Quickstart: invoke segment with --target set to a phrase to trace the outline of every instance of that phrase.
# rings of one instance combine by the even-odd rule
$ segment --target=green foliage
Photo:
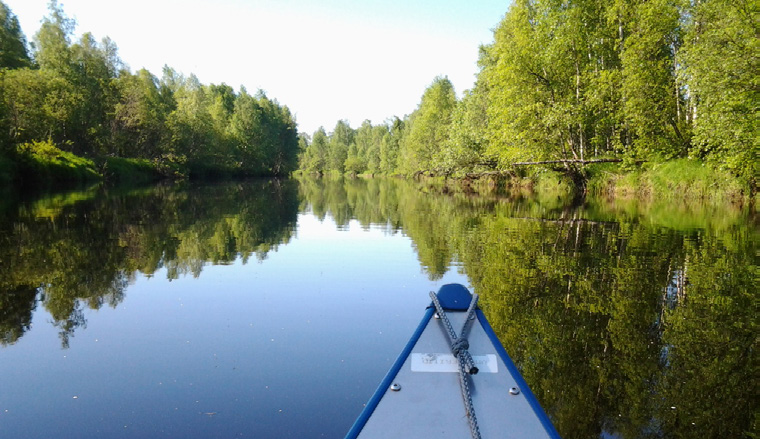
[[[449,136],[437,158],[439,165],[447,174],[458,170],[463,171],[475,170],[480,165],[487,165],[486,153],[488,149],[488,140],[486,136],[487,122],[487,97],[482,86],[476,85],[474,90],[465,92],[463,99],[458,102],[453,112],[451,125],[449,131]]]
[[[55,0],[34,37],[33,63],[26,51],[26,41],[11,10],[0,1],[0,148],[12,159],[16,144],[51,140],[61,149],[86,157],[101,156],[150,159],[167,175],[286,175],[299,167],[310,172],[412,174],[425,171],[448,175],[492,170],[514,173],[514,162],[614,158],[633,164],[642,159],[658,162],[688,157],[700,159],[741,179],[750,194],[757,188],[757,43],[756,2],[656,0],[643,2],[630,0],[598,1],[515,0],[495,30],[493,43],[480,48],[480,70],[475,87],[457,101],[451,82],[445,77],[434,78],[413,114],[374,126],[367,120],[356,131],[345,121],[338,121],[333,131],[299,143],[295,120],[289,108],[259,92],[254,96],[224,84],[203,85],[193,74],[187,77],[166,66],[160,80],[144,69],[133,74],[120,61],[116,44],[107,37],[99,42],[88,32],[73,42],[75,23]],[[564,171],[581,187],[588,172],[584,164],[564,162]]]
[[[332,133],[328,135],[322,126],[315,132],[309,142],[305,137],[298,165],[300,170],[310,173],[324,174],[328,173],[373,174],[390,174],[398,171],[398,165],[400,145],[405,134],[404,128],[405,122],[398,118],[394,118],[382,124],[372,125],[369,120],[365,120],[359,128],[355,130],[351,128],[347,121],[339,121]]]
[[[75,123],[77,109],[82,105],[84,96],[69,82],[51,71],[25,69],[6,71],[2,76],[3,105],[7,121],[10,141],[17,144],[35,141],[51,139],[61,146],[70,140],[68,135],[71,126]]]
[[[243,185],[239,184],[185,188],[159,186],[139,191],[109,193],[102,189],[53,195],[25,205],[17,206],[10,212],[1,212],[0,233],[0,305],[0,346],[16,342],[30,327],[31,312],[39,305],[48,312],[65,348],[77,329],[85,325],[84,308],[98,309],[106,305],[115,307],[123,301],[125,289],[138,271],[150,277],[163,267],[171,280],[184,275],[199,276],[207,263],[224,264],[240,259],[245,263],[252,259],[261,260],[292,236],[298,211],[297,191],[293,182],[258,181]]]
[[[43,18],[41,27],[34,37],[35,44],[34,59],[41,69],[53,71],[68,80],[74,80],[74,73],[73,56],[71,47],[71,40],[76,24],[75,20],[67,17],[61,5],[55,0],[50,0],[48,7],[50,15]]]
[[[616,164],[596,165],[590,168],[588,190],[596,194],[614,194],[622,196],[635,196],[646,199],[655,196],[660,199],[684,198],[693,200],[728,201],[738,201],[746,197],[747,188],[728,172],[711,167],[700,161],[688,159],[677,159],[668,161],[649,163],[636,171],[625,170]]]
[[[7,157],[5,153],[0,152],[0,186],[6,187],[10,187],[16,175],[16,165],[15,161]]]
[[[0,69],[13,69],[27,67],[31,67],[31,60],[28,54],[26,44],[26,38],[21,29],[17,18],[8,7],[6,4],[0,1]]]
[[[330,136],[330,141],[329,145],[327,163],[328,169],[343,173],[345,170],[345,163],[348,157],[348,152],[350,147],[354,141],[354,131],[350,126],[348,122],[344,120],[339,120]]]
[[[111,182],[115,182],[131,184],[142,184],[155,181],[161,178],[161,174],[153,162],[147,159],[124,158],[116,157],[107,157],[100,166],[99,170],[105,180]]]
[[[30,69],[31,63],[7,61],[5,66],[0,65],[0,145],[11,159],[17,145],[50,140],[63,150],[85,157],[97,157],[105,164],[113,157],[150,160],[166,176],[286,175],[297,167],[298,143],[296,122],[289,109],[260,92],[253,98],[243,88],[238,95],[229,85],[204,85],[193,75],[186,77],[166,66],[160,80],[144,69],[133,74],[123,65],[114,42],[106,37],[99,44],[90,33],[84,33],[78,42],[71,42],[76,22],[66,16],[61,6],[54,0],[49,3],[49,16],[44,18],[40,30],[35,34],[34,57],[39,69]],[[23,58],[16,48],[25,46],[17,21],[4,4],[0,3],[0,17],[5,25],[0,42],[0,61],[10,57]],[[145,179],[152,171],[116,161],[116,177]],[[43,178],[56,178],[56,172]]]
[[[90,180],[99,180],[100,176],[93,161],[61,150],[50,141],[24,143],[19,146],[18,151],[22,167],[21,171],[24,182],[31,185],[53,182],[84,182]]]
[[[642,160],[658,162],[688,158],[702,159],[715,168],[728,170],[741,179],[750,194],[756,191],[758,170],[757,85],[757,2],[717,0],[690,2],[670,0],[600,2],[596,0],[515,0],[494,32],[494,43],[480,47],[478,77],[474,88],[456,102],[450,81],[436,77],[411,115],[386,125],[391,135],[380,141],[379,170],[384,173],[460,175],[473,172],[493,171],[513,175],[524,172],[513,167],[514,163],[550,161],[550,170],[563,172],[579,187],[584,189],[591,159],[620,159],[632,173]],[[355,173],[363,169],[374,173],[374,151],[367,156],[369,141],[357,134],[357,148],[338,142],[328,151]],[[329,168],[341,172],[336,160]],[[397,121],[403,125],[399,135]]]
[[[121,98],[115,106],[114,124],[112,132],[111,153],[123,157],[135,157],[156,158],[161,156],[162,148],[168,141],[168,134],[165,128],[166,118],[173,109],[162,97],[158,87],[158,79],[144,68],[133,75],[127,72],[122,72],[115,82]]]
[[[387,125],[387,132],[383,137],[381,144],[380,155],[380,170],[387,174],[391,174],[401,167],[398,162],[399,158],[400,145],[405,134],[405,122],[397,117],[394,117]]]
[[[675,2],[668,0],[658,0],[642,3],[631,2],[620,8],[619,14],[626,20],[628,34],[623,42],[624,48],[621,55],[622,65],[622,94],[626,121],[632,129],[635,135],[632,154],[639,157],[661,156],[667,158],[686,156],[687,139],[682,132],[684,125],[683,98],[676,82],[675,61],[676,51],[681,45],[679,11]]]
[[[405,127],[407,131],[399,153],[402,163],[402,169],[407,173],[412,173],[419,170],[424,171],[431,171],[439,167],[440,153],[447,140],[453,112],[456,105],[456,98],[453,86],[449,79],[445,77],[437,77],[425,91],[418,107],[411,115]]]
[[[346,172],[357,174],[364,172],[368,167],[368,159],[367,154],[375,146],[373,145],[372,132],[373,128],[369,120],[365,120],[359,128],[354,132],[354,141],[349,147],[345,165]]]
[[[759,43],[758,38],[758,2],[750,0],[733,1],[721,0],[696,1],[680,58],[685,65],[683,76],[689,87],[691,106],[690,110],[694,125],[693,155],[707,159],[710,163],[739,175],[752,187],[757,187],[758,165],[758,141],[759,137],[757,116],[760,88],[758,82]]]
[[[311,172],[322,173],[327,169],[329,145],[329,139],[323,127],[320,127],[313,135],[311,142],[306,147],[301,163],[299,168]]]

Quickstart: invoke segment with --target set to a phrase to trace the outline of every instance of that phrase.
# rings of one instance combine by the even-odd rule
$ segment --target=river
[[[34,197],[9,196],[0,203],[0,438],[342,438],[418,324],[433,290],[455,281],[480,294],[481,305],[502,342],[563,438],[728,438],[757,433],[757,332],[758,225],[755,210],[734,205],[602,199],[570,200],[557,195],[525,193],[474,195],[393,179],[296,179],[208,184],[181,184],[132,189],[101,187]]]

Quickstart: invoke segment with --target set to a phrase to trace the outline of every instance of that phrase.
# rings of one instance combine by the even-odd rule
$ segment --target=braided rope
[[[464,332],[470,319],[469,316],[472,313],[469,313],[465,320],[462,331],[462,335],[458,336],[454,330],[439,301],[435,293],[431,292],[429,293],[438,314],[443,322],[448,334],[450,346],[454,355],[458,358],[460,353],[464,355],[465,365],[467,366],[466,371],[471,374],[475,374],[478,372],[478,368],[474,366],[474,362],[468,350],[469,344],[467,340],[464,336]],[[477,303],[478,297],[476,293],[473,297],[471,304],[472,310],[474,312],[473,302]]]
[[[478,299],[478,295],[474,294],[469,307],[459,337],[455,332],[448,318],[435,293],[431,292],[430,295],[437,312],[447,331],[452,352],[458,361],[459,369],[459,378],[460,388],[465,405],[471,433],[473,439],[481,439],[479,428],[476,417],[469,384],[470,379],[469,375],[477,374],[478,370],[475,366],[471,355],[468,350],[469,348],[469,343],[466,337],[466,333],[470,320],[474,313]]]

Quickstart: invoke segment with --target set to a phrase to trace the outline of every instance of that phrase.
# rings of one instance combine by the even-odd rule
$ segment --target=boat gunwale
[[[549,436],[554,439],[562,439],[553,424],[533,393],[514,363],[491,326],[481,309],[477,309],[476,312],[477,317],[483,329],[509,371],[515,380],[519,389],[533,410]]]
[[[421,321],[403,349],[348,432],[345,439],[356,439],[360,434],[406,362],[414,348],[427,328],[435,312],[435,308],[432,303],[427,308]],[[481,308],[476,308],[475,314],[487,338],[493,347],[498,353],[500,358],[515,381],[518,388],[546,433],[550,439],[561,439],[556,429],[512,360],[488,321]],[[470,291],[458,284],[449,284],[442,287],[439,293],[448,287],[458,286],[470,296]],[[446,309],[462,311],[461,304]],[[458,294],[462,294],[462,291],[456,291],[454,298]],[[451,292],[451,288],[446,291]]]
[[[426,328],[433,315],[435,310],[431,305],[427,309],[420,323],[404,348],[395,361],[392,367],[387,373],[369,401],[347,434],[345,439],[353,439],[357,438],[371,416],[394,379],[403,366],[417,342]]]

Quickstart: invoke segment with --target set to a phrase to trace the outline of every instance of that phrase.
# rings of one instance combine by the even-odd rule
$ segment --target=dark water
[[[304,180],[175,187],[168,186],[128,191],[96,189],[19,202],[6,198],[0,208],[0,438],[189,438],[342,438],[419,321],[428,302],[427,292],[449,282],[463,283],[481,295],[481,303],[498,335],[564,438],[725,438],[757,435],[757,339],[758,229],[755,211],[731,206],[617,203],[589,200],[579,205],[551,196],[480,197],[451,194],[397,180]]]

